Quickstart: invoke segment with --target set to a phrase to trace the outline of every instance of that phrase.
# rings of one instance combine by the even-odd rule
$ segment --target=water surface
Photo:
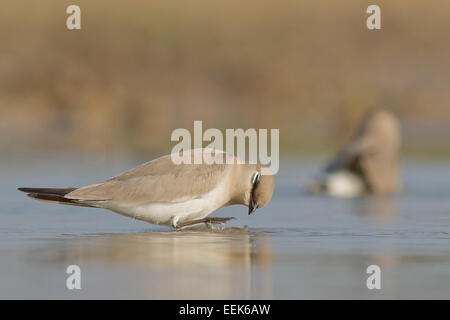
[[[282,161],[276,180],[276,191],[270,204],[248,217],[246,207],[236,206],[220,209],[213,215],[237,217],[222,230],[199,229],[176,232],[170,229],[123,217],[105,210],[56,205],[33,201],[14,189],[20,186],[69,186],[93,183],[115,175],[138,164],[139,160],[123,158],[88,160],[64,156],[43,156],[30,158],[1,160],[0,172],[0,298],[60,298],[67,299],[90,298],[165,298],[238,299],[357,298],[368,299],[391,298],[450,298],[450,164],[443,162],[405,160],[402,173],[405,191],[397,197],[365,197],[353,199],[337,199],[306,194],[300,189],[321,165],[316,159]],[[73,264],[79,265],[82,273],[82,290],[66,290],[66,267]],[[368,290],[366,268],[374,263],[382,269],[381,290]]]

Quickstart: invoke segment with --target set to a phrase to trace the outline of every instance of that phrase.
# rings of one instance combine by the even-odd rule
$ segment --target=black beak
[[[257,203],[252,200],[254,199],[251,199],[248,207],[249,209],[248,213],[249,215],[253,213],[257,208]]]

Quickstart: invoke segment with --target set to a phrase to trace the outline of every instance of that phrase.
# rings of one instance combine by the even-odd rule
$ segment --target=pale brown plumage
[[[66,195],[67,198],[82,200],[104,200],[127,201],[138,203],[159,201],[162,202],[171,202],[186,198],[195,198],[200,196],[213,189],[224,172],[227,168],[227,164],[198,165],[200,164],[178,165],[174,164],[171,160],[170,155],[167,155],[144,164],[101,183],[81,187]]]

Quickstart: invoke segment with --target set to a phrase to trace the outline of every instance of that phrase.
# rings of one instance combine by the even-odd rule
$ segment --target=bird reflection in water
[[[151,232],[128,234],[108,234],[92,235],[60,240],[50,244],[57,246],[56,250],[34,250],[34,256],[46,262],[72,264],[80,264],[84,273],[88,273],[90,267],[95,268],[94,272],[99,272],[99,263],[106,269],[119,267],[126,277],[140,277],[129,282],[134,288],[121,287],[120,290],[133,291],[147,298],[195,299],[258,298],[272,298],[272,257],[271,236],[265,232],[250,232],[245,229],[228,228],[218,231],[198,229],[176,232]]]
[[[359,215],[369,216],[381,222],[386,223],[394,223],[397,218],[397,198],[393,196],[387,195],[373,195],[371,196],[367,196],[354,199],[354,207],[353,209],[356,214]]]

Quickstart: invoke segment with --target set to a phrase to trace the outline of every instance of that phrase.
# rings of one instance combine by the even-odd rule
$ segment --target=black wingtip
[[[27,193],[45,194],[50,195],[56,195],[63,196],[75,190],[76,188],[77,187],[61,188],[37,188],[23,187],[19,187],[18,190]]]
[[[18,188],[17,189],[17,190],[27,193],[39,193],[38,190],[40,189],[36,188],[24,187],[20,187]]]

